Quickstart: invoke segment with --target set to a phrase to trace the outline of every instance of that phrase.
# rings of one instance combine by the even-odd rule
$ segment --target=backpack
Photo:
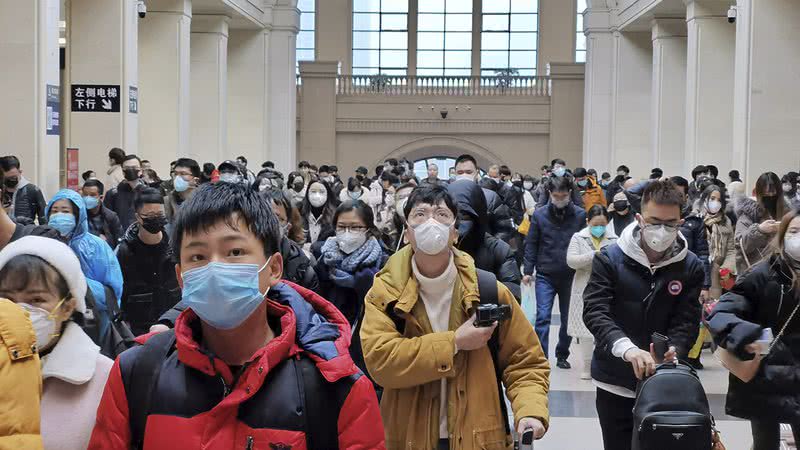
[[[682,364],[667,363],[658,366],[654,375],[637,385],[637,395],[633,412],[634,422],[632,450],[670,450],[678,448],[682,450],[711,450],[714,429],[714,420],[711,414],[706,394],[695,370],[689,366]]]
[[[335,450],[339,449],[338,438],[338,415],[348,396],[352,386],[347,377],[332,384],[324,379],[313,360],[302,354],[296,359],[292,358],[283,363],[296,364],[296,370],[299,380],[303,387],[302,393],[306,411],[304,430],[308,450]],[[152,395],[159,378],[163,363],[175,349],[176,339],[174,329],[153,336],[139,349],[139,353],[130,375],[127,397],[130,421],[131,441],[131,449],[143,450],[146,424],[150,409]]]
[[[487,344],[490,351],[495,372],[495,379],[497,387],[502,416],[505,418],[504,422],[506,434],[510,435],[511,431],[508,419],[508,412],[503,389],[502,382],[503,368],[500,367],[498,356],[499,352],[499,327],[497,327],[491,337]],[[497,278],[493,273],[476,268],[477,275],[480,304],[498,304]],[[386,313],[395,324],[397,330],[402,334],[405,329],[405,320],[394,313],[394,306],[396,302],[391,302],[388,306]]]
[[[85,298],[86,308],[82,328],[95,344],[99,346],[101,354],[113,360],[121,353],[135,345],[135,337],[130,328],[122,319],[122,312],[119,307],[114,293],[109,287],[105,285],[106,299],[111,300],[106,302],[106,310],[100,310],[90,288],[87,290]]]

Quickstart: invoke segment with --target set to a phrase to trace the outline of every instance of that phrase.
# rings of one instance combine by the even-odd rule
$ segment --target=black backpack
[[[283,363],[295,364],[299,382],[303,387],[302,392],[305,404],[305,433],[307,448],[311,450],[335,450],[339,449],[338,438],[338,415],[350,392],[352,385],[347,377],[333,383],[325,380],[314,362],[302,353],[298,359],[289,359]],[[151,337],[140,350],[131,372],[127,394],[131,436],[131,448],[138,450],[143,449],[147,418],[149,414],[152,394],[160,375],[162,366],[167,357],[175,350],[176,339],[174,330],[169,330]]]
[[[490,351],[494,367],[501,411],[504,421],[506,434],[510,435],[511,431],[508,419],[508,412],[502,385],[502,380],[503,370],[500,366],[498,359],[499,347],[499,326],[495,330],[487,344]],[[477,275],[480,304],[498,304],[499,297],[497,287],[497,278],[493,273],[476,268]],[[391,302],[386,311],[387,315],[391,318],[395,325],[397,330],[402,334],[405,329],[405,322],[403,318],[397,316],[394,312],[394,306],[396,302]]]
[[[658,366],[654,375],[637,385],[637,397],[633,411],[634,423],[632,450],[710,450],[712,446],[712,433],[714,429],[714,420],[710,412],[707,396],[695,370],[687,365],[669,363]]]
[[[91,289],[87,289],[85,298],[86,306],[86,313],[83,320],[82,328],[100,349],[101,354],[111,359],[115,359],[121,353],[135,345],[134,336],[129,326],[122,319],[122,312],[118,306],[114,292],[105,285],[106,299],[111,300],[106,302],[106,311],[99,309]]]

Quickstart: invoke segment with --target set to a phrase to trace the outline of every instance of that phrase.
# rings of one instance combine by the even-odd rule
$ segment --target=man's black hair
[[[454,199],[450,196],[448,189],[441,185],[435,184],[433,185],[428,185],[414,189],[408,198],[403,210],[404,217],[408,218],[411,211],[415,206],[422,204],[439,205],[443,202],[452,213],[454,217],[458,217],[458,206]]]
[[[385,163],[387,163],[394,168],[394,167],[398,166],[398,160],[394,158],[387,158],[385,161]]]
[[[548,171],[550,170],[550,166],[546,165],[542,165],[544,166],[541,166],[540,171]]]
[[[279,222],[270,205],[270,201],[248,186],[240,183],[207,183],[198,188],[190,199],[183,203],[174,221],[173,242],[173,249],[178,261],[180,261],[180,249],[185,234],[207,230],[221,222],[234,229],[238,228],[237,219],[241,219],[258,240],[263,243],[264,255],[268,257],[278,251],[280,236]]]
[[[126,155],[124,151],[121,148],[115,147],[110,149],[108,155],[110,159],[114,160],[115,164],[121,165],[125,159]]]
[[[551,167],[553,167],[558,164],[559,165],[566,167],[566,164],[564,160],[559,158],[558,158],[551,160]]]
[[[591,168],[587,170],[587,174],[596,178],[597,177],[597,173],[596,169]]]
[[[338,167],[335,165],[330,165],[329,167],[329,171],[332,172],[338,172]]]
[[[310,165],[308,161],[302,161],[298,164],[298,168],[309,167],[310,167]]]
[[[211,162],[207,162],[203,164],[202,172],[209,177],[217,167]]]
[[[611,174],[607,172],[603,172],[601,176],[601,179],[609,179],[611,178]]]
[[[134,210],[138,212],[145,204],[164,204],[164,200],[159,190],[155,188],[147,187],[137,191],[134,198]]]
[[[719,170],[717,166],[713,165],[708,165],[706,166],[710,174],[714,176],[714,178],[717,178],[719,174]]]
[[[98,188],[99,195],[103,195],[104,191],[104,187],[103,183],[96,179],[90,179],[85,181],[83,187],[94,187]]]
[[[476,159],[470,155],[468,154],[461,154],[456,160],[454,166],[456,166],[465,162],[470,162],[475,166],[476,170],[478,169],[478,165]]]
[[[617,172],[623,171],[624,172],[626,173],[624,174],[628,174],[630,173],[630,169],[625,165],[620,165],[619,167],[618,165]]]
[[[141,159],[137,156],[135,154],[131,154],[124,157],[123,162],[136,159],[139,164],[141,167]]]
[[[358,173],[362,174],[366,176],[368,173],[368,172],[367,168],[363,166],[359,166],[356,170],[355,172]]]
[[[573,188],[572,181],[569,177],[563,176],[565,177],[550,177],[549,192],[571,192]]]
[[[248,162],[247,158],[242,155],[241,155],[236,158],[236,159],[242,161],[242,162],[245,166],[249,163]]]
[[[728,175],[729,175],[729,178],[733,181],[739,181],[740,179],[740,172],[737,170],[731,170]]]
[[[673,177],[668,181],[655,180],[649,183],[645,188],[642,195],[642,207],[651,201],[657,204],[663,205],[683,207],[684,201],[684,197],[678,189],[676,184],[672,180],[676,178],[681,178],[685,182],[686,180],[680,177]],[[688,187],[688,183],[685,185]]]
[[[181,167],[189,169],[193,177],[198,178],[201,176],[201,169],[199,165],[196,160],[188,158],[180,158],[176,161],[175,168]]]
[[[579,168],[576,168],[573,174],[576,178],[579,178],[584,177],[588,175],[588,173],[586,169],[582,167],[577,167]]]
[[[273,161],[267,161],[262,164],[262,168],[270,168],[274,169],[275,167],[275,165]]]
[[[506,165],[501,165],[499,168],[499,174],[502,176],[511,176],[512,174],[510,168]]]
[[[391,172],[383,171],[380,177],[381,182],[382,181],[388,181],[391,185],[396,185],[400,182],[400,178],[396,175]]]
[[[330,173],[330,169],[328,165],[323,165],[319,167],[318,172],[319,173],[325,172],[326,173]]]
[[[83,173],[82,174],[82,179],[85,181],[87,181],[90,177],[92,173],[96,173],[92,170],[88,170]]]
[[[708,171],[707,167],[703,165],[698,165],[693,169],[691,173],[692,179],[696,179],[698,174],[704,173]]]
[[[672,176],[674,177],[670,177],[669,181],[676,187],[680,187],[684,189],[684,193],[688,195],[689,187],[689,181],[684,178],[680,176]]]
[[[20,170],[20,161],[15,155],[4,156],[4,157],[0,158],[0,166],[4,172],[10,171],[15,168]]]

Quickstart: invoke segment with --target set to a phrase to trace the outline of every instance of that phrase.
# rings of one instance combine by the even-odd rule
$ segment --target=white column
[[[772,0],[768,2],[747,0],[740,0],[737,7],[734,110],[734,168],[739,169],[746,180],[748,187],[752,187],[760,174],[767,171],[776,172],[780,176],[789,171],[800,170],[800,151],[797,146],[800,139],[800,116],[797,112],[797,106],[800,102],[800,94],[797,75],[800,71],[800,55],[798,51],[796,38],[800,21],[800,11],[796,2],[789,0]]]
[[[190,0],[147,0],[148,11],[146,18],[140,21],[139,40],[140,88],[139,96],[141,156],[151,161],[154,168],[163,178],[167,175],[170,161],[190,153],[189,125],[190,121],[190,46],[191,4]]]
[[[65,87],[72,85],[75,92],[65,92],[65,147],[79,147],[80,171],[93,170],[102,173],[107,166],[108,150],[113,147],[121,147],[128,153],[138,153],[138,114],[129,107],[129,92],[138,86],[137,37],[138,19],[135,0],[108,1],[104,0],[67,0],[66,5],[67,38],[64,80]],[[82,91],[74,85],[108,85],[113,87],[101,93],[100,89]],[[91,104],[96,112],[76,111]],[[119,112],[106,112],[111,107],[119,101]]]
[[[234,156],[243,155],[257,167],[268,158],[267,150],[269,138],[267,116],[268,118],[267,89],[267,63],[269,48],[269,33],[262,30],[233,30],[229,31],[228,48],[228,123],[227,141],[228,153]]]
[[[612,142],[613,156],[609,170],[614,170],[619,164],[626,164],[631,170],[632,176],[643,177],[648,175],[655,162],[651,148],[651,106],[653,58],[651,32],[624,32],[615,34],[616,64],[614,86],[614,108],[612,118]]]
[[[23,2],[16,0],[0,0],[0,61],[4,62],[0,75],[0,122],[4,131],[0,133],[0,148],[4,149],[2,154],[15,154],[20,160],[24,176],[44,190],[46,195],[52,195],[59,187],[59,123],[55,128],[53,120],[60,122],[59,43],[59,0],[30,0]]]
[[[652,100],[652,143],[655,165],[669,175],[683,175],[692,170],[686,167],[684,155],[686,116],[686,23],[684,19],[674,18],[655,18],[652,24],[653,56]]]
[[[217,164],[231,157],[227,152],[227,124],[228,102],[227,90],[228,56],[228,30],[229,18],[221,15],[193,15],[191,29],[191,96],[192,100],[191,117],[191,146],[188,154],[200,163],[209,162]]]
[[[268,79],[268,100],[269,158],[274,161],[277,169],[286,173],[296,168],[296,124],[297,118],[295,61],[297,34],[299,30],[299,11],[296,7],[297,0],[280,0],[273,10],[273,25],[269,40]]]
[[[589,8],[584,14],[584,31],[587,37],[587,59],[585,65],[584,122],[583,143],[583,167],[595,167],[598,171],[613,170],[612,165],[611,125],[612,121],[615,66],[614,36],[613,35],[611,10],[603,5],[595,5],[601,1],[594,0]]]
[[[731,2],[727,0],[687,0],[687,26],[688,30],[687,47],[686,148],[685,158],[688,169],[700,164],[716,164],[722,174],[726,174],[731,168],[733,124],[733,99],[735,27],[727,21],[727,11]]]

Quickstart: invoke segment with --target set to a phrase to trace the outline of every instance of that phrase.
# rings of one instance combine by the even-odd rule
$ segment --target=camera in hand
[[[476,319],[474,323],[474,327],[491,327],[494,322],[501,322],[507,320],[511,317],[511,305],[482,304],[478,306],[476,313]]]

